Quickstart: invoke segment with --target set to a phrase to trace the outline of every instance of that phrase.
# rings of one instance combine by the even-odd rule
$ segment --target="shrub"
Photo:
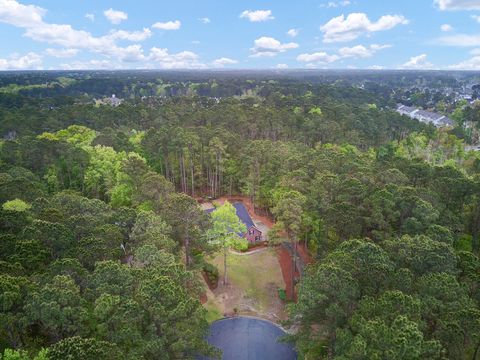
[[[19,199],[16,199],[5,202],[2,206],[3,210],[15,212],[24,212],[30,209],[31,205]]]
[[[209,263],[204,263],[203,268],[205,275],[209,284],[212,288],[216,288],[218,284],[219,276],[219,272],[217,268],[213,265]]]

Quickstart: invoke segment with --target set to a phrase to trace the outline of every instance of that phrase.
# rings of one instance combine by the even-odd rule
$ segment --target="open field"
[[[239,314],[258,316],[274,321],[278,321],[285,318],[284,303],[278,298],[278,288],[285,289],[285,284],[275,250],[267,248],[265,250],[246,255],[237,255],[230,253],[228,257],[228,266],[227,271],[228,283],[225,287],[222,282],[223,276],[223,255],[219,253],[207,260],[217,266],[220,272],[220,280],[217,289],[207,292],[208,301],[204,305],[208,311],[209,320],[215,320],[220,315],[233,315],[235,307]]]

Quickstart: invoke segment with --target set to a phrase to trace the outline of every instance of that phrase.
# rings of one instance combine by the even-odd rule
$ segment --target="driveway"
[[[285,333],[280,327],[268,321],[255,318],[245,317],[236,317],[219,320],[212,323],[210,329],[210,334],[208,338],[209,343],[222,350],[223,354],[222,360],[297,360],[297,355],[291,344],[280,342]],[[200,360],[208,360],[207,358],[201,357]]]

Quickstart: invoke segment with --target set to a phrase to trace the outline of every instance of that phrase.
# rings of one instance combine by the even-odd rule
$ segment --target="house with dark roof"
[[[244,233],[238,233],[239,236],[245,238],[248,242],[253,244],[262,241],[263,239],[262,231],[257,228],[244,204],[239,202],[237,202],[232,204],[236,210],[236,214],[238,217],[246,227],[247,231]],[[214,212],[215,208],[204,210],[208,213]]]

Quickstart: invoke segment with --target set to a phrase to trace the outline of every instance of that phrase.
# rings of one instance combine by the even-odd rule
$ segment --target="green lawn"
[[[214,303],[213,303],[209,301],[203,305],[207,312],[206,318],[209,323],[210,323],[216,320],[223,318],[223,314],[221,312]]]
[[[248,298],[253,299],[259,311],[266,312],[272,305],[272,293],[271,289],[273,288],[276,295],[276,288],[285,288],[285,286],[276,253],[271,249],[249,255],[242,255],[228,254],[227,267],[228,282],[244,291]],[[223,279],[223,256],[219,254],[211,261],[216,265],[220,272],[220,279]]]

